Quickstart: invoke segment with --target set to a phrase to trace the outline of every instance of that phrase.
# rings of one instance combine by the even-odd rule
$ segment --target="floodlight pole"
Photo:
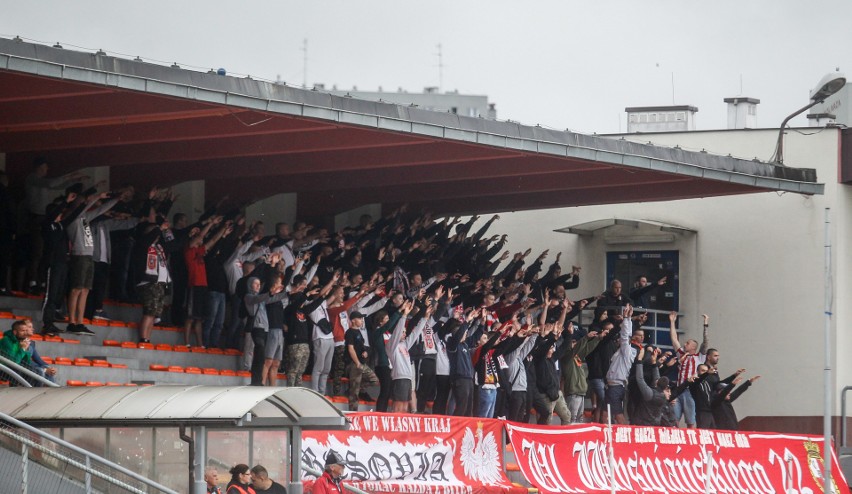
[[[773,161],[774,163],[783,165],[783,139],[785,128],[790,120],[795,117],[816,105],[823,102],[821,101],[812,101],[812,102],[791,114],[785,118],[780,127],[776,145],[775,155]]]
[[[816,105],[824,102],[827,98],[841,90],[846,85],[846,79],[844,74],[838,72],[825,75],[817,84],[817,88],[810,96],[811,103],[807,105],[785,118],[780,127],[774,155],[772,163],[783,166],[783,140],[784,130],[789,120]]]

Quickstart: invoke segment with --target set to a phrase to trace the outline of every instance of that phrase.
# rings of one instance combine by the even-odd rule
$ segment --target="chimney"
[[[737,129],[756,128],[756,106],[760,103],[759,99],[747,97],[733,97],[722,100],[727,104],[727,129]]]

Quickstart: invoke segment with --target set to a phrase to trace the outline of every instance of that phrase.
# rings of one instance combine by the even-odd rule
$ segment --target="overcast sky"
[[[584,132],[612,133],[627,129],[624,107],[677,104],[698,106],[698,129],[724,128],[726,122],[724,97],[745,96],[759,98],[758,126],[777,127],[785,116],[808,102],[808,92],[823,75],[836,69],[852,74],[852,3],[848,0],[719,0],[703,2],[689,0],[515,1],[350,1],[170,1],[150,0],[143,2],[50,0],[3,2],[0,35],[84,47],[209,69],[224,67],[230,72],[299,84],[305,79],[303,41],[307,39],[307,81],[346,88],[420,91],[423,87],[439,85],[438,44],[443,45],[443,89],[486,95],[497,105],[498,118]],[[802,115],[791,124],[808,125]]]

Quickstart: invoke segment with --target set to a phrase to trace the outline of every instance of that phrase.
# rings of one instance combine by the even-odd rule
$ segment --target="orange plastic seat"
[[[134,387],[139,385],[135,383],[130,382],[132,383],[125,383],[124,386],[132,386]]]
[[[241,377],[251,377],[251,371],[241,370],[236,372],[236,376]]]
[[[63,339],[61,337],[55,336],[44,336],[42,337],[43,341],[49,342],[62,343]]]
[[[143,343],[141,342],[136,346],[140,349],[149,350],[154,350],[154,345],[150,343]]]
[[[236,371],[235,371],[231,369],[224,369],[220,371],[219,370],[219,375],[224,376],[237,376]]]
[[[32,340],[39,341],[43,341],[45,337],[43,335],[39,334],[34,334],[30,337]]]
[[[100,319],[96,319],[92,321],[91,324],[95,326],[103,326],[105,327],[109,325],[109,321],[107,321]]]
[[[190,374],[201,374],[202,372],[201,368],[195,367],[188,367],[185,369],[185,373]]]
[[[176,345],[173,347],[173,351],[178,352],[184,353],[188,353],[190,349],[187,347],[183,345]]]
[[[205,368],[202,370],[202,374],[207,375],[214,375],[218,376],[219,375],[219,371],[217,369],[213,368]]]
[[[102,341],[103,346],[116,347],[120,347],[121,345],[120,341],[114,340],[106,339]]]
[[[125,364],[114,363],[110,363],[109,366],[111,368],[122,369],[126,369],[129,367]]]
[[[223,355],[224,353],[225,352],[221,349],[217,348],[208,348],[207,351],[208,354],[219,355]]]
[[[73,365],[73,363],[70,358],[64,357],[56,357],[54,360],[54,364],[57,365]]]
[[[236,349],[229,349],[231,348],[224,350],[224,354],[230,356],[241,356],[242,354],[243,353]]]
[[[277,375],[277,379],[282,380],[286,380],[287,378],[286,374],[282,373],[278,373]]]
[[[126,323],[122,321],[108,321],[108,326],[113,327],[127,327],[127,323]]]
[[[135,329],[138,328],[138,323],[134,322],[128,322],[130,323],[126,323],[126,327]]]
[[[173,366],[168,366],[167,371],[170,372],[182,373],[184,372],[184,368],[180,366],[172,365]]]
[[[46,363],[50,365],[54,362],[53,358],[49,357],[42,357],[42,360]]]
[[[109,382],[109,381],[104,384],[107,386],[123,386],[123,384],[122,383],[114,382]]]
[[[76,380],[67,380],[66,383],[67,386],[83,386],[86,384],[82,381]]]
[[[88,359],[84,358],[75,358],[73,362],[75,366],[87,366],[91,367],[92,366],[92,362]]]
[[[85,384],[85,386],[90,387],[96,387],[103,386],[105,385],[101,382],[97,381],[87,381]]]
[[[120,345],[121,348],[129,348],[136,349],[137,347],[137,343],[131,342],[122,342]]]
[[[189,350],[193,353],[207,353],[207,349],[201,346],[194,346]]]
[[[0,311],[0,318],[13,318],[15,317],[13,313],[8,311]]]
[[[62,343],[69,344],[80,344],[80,340],[62,338],[58,338]]]
[[[155,346],[155,350],[162,351],[172,351],[173,349],[172,345],[168,344],[156,344]]]
[[[167,371],[168,369],[166,366],[158,364],[150,364],[149,366],[149,370],[154,371]]]
[[[92,367],[100,367],[109,368],[110,366],[109,362],[105,360],[99,359],[97,359],[92,361]]]

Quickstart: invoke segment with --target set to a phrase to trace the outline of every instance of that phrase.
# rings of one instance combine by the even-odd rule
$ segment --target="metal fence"
[[[660,347],[664,349],[672,349],[672,341],[670,335],[670,326],[669,317],[670,311],[639,308],[634,309],[638,311],[648,313],[648,319],[642,326],[646,336],[645,343]],[[596,307],[581,310],[578,322],[584,327],[593,322]],[[677,334],[681,335],[685,332],[678,326]],[[679,313],[679,324],[685,314]],[[685,341],[681,339],[681,344]]]
[[[0,412],[0,492],[28,494],[128,493],[145,494],[160,493],[177,494],[175,491],[60,439],[17,420]]]

